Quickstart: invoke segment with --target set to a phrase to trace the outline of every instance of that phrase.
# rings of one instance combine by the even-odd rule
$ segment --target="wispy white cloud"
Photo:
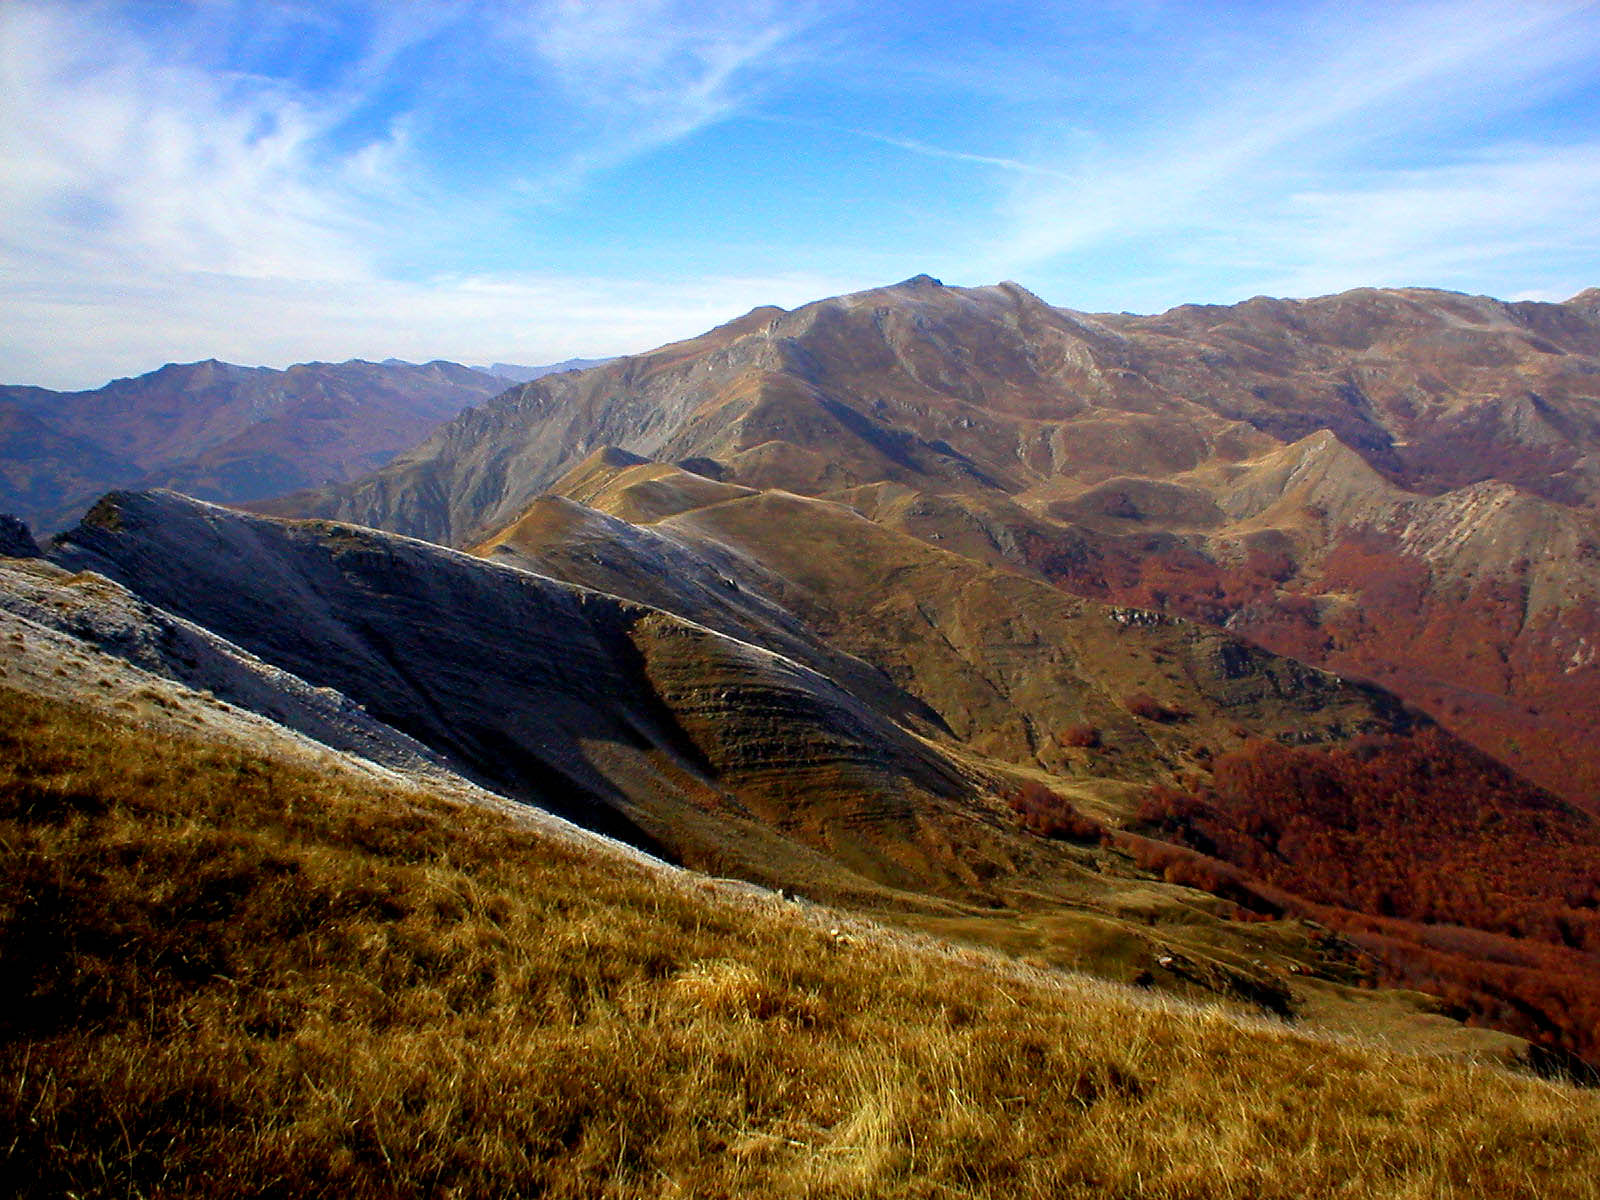
[[[225,40],[242,15],[226,4],[185,28],[197,45],[155,44],[109,8],[7,0],[0,8],[0,274],[8,319],[0,330],[0,379],[85,387],[171,358],[229,356],[249,363],[396,353],[552,357],[642,349],[765,302],[811,298],[789,276],[710,279],[689,287],[644,279],[565,278],[508,265],[503,275],[423,273],[406,266],[406,243],[470,237],[474,223],[503,231],[514,226],[499,195],[465,196],[429,186],[430,164],[413,144],[414,127],[430,114],[402,105],[361,138],[346,132],[421,46],[450,33],[457,9],[404,5],[358,13],[366,39],[333,78],[310,90],[281,75],[218,69],[202,42]],[[582,150],[547,167],[567,187],[734,112],[758,66],[798,28],[794,16],[757,11],[755,20],[721,22],[664,0],[650,3],[547,3],[525,20],[507,5],[467,30],[468,36],[523,37],[534,58],[522,67],[531,80],[555,77],[596,124]],[[274,12],[285,39],[318,15]],[[817,289],[847,281],[811,279]]]
[[[661,107],[716,111],[734,77],[805,26],[804,8],[754,0],[747,4],[713,7],[676,0],[545,0],[521,23],[525,38],[568,88],[592,108],[632,113]]]
[[[337,102],[314,103],[271,80],[214,74],[162,56],[135,40],[107,46],[91,10],[18,3],[0,9],[0,40],[5,46],[0,89],[0,268],[11,281],[198,271],[242,277],[349,278],[370,274],[367,244],[385,216],[372,203],[384,149],[380,139],[346,163],[320,158],[320,136],[344,115]],[[402,190],[390,180],[387,194],[398,203]]]
[[[587,147],[523,181],[522,190],[537,197],[565,196],[595,172],[611,168],[724,120],[758,97],[766,83],[785,66],[799,39],[822,16],[821,4],[755,0],[735,5],[697,3],[692,0],[545,0],[529,10],[501,15],[499,31],[510,44],[527,46],[591,128]]]
[[[998,168],[1003,171],[1069,181],[1075,177],[1071,173],[1017,158],[953,150],[914,139],[894,136],[857,128],[842,128],[838,131],[893,147],[921,157],[966,163],[978,166]]]
[[[1512,149],[1496,161],[1489,150],[1450,145],[1451,135],[1477,128],[1592,69],[1600,44],[1593,3],[1508,3],[1503,0],[1458,0],[1379,9],[1321,9],[1288,44],[1238,42],[1208,47],[1219,72],[1212,94],[1199,103],[1185,92],[1183,110],[1153,111],[1119,143],[1057,140],[1076,149],[1064,159],[1042,146],[1032,159],[1057,174],[1019,177],[1002,212],[1004,231],[988,251],[1000,271],[1015,273],[1142,243],[1184,247],[1191,261],[1208,251],[1231,251],[1230,270],[1254,259],[1267,281],[1370,280],[1375,267],[1439,268],[1453,255],[1482,258],[1513,252],[1536,233],[1572,216],[1573,195],[1588,196],[1587,186],[1548,168],[1587,161],[1588,150]],[[1411,138],[1438,138],[1428,155],[1452,155],[1441,163],[1407,159],[1405,147]],[[1544,192],[1523,183],[1537,179],[1558,185]],[[1500,202],[1515,193],[1522,208]],[[1174,271],[1182,287],[1194,278]]]

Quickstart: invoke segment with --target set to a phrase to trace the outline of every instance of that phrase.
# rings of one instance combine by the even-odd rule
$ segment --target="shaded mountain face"
[[[1137,837],[1148,784],[1193,787],[1213,763],[1260,745],[1345,746],[1374,734],[1406,746],[1418,725],[1441,753],[1465,752],[1387,694],[1270,654],[1224,632],[1156,613],[1075,599],[1033,577],[980,563],[872,522],[837,502],[738,487],[625,454],[599,453],[470,554],[350,525],[251,517],[168,493],[110,494],[40,560],[18,560],[0,570],[0,622],[20,622],[22,645],[48,634],[62,647],[12,664],[49,686],[115,687],[112,659],[168,677],[340,750],[407,771],[445,771],[691,865],[787,888],[1136,980],[1163,969],[1163,987],[1209,993],[1319,1020],[1394,1004],[1379,994],[1353,1003],[1344,988],[1364,971],[1345,942],[1283,916],[1301,902],[1229,877],[1208,897],[1165,856],[1190,852]],[[1503,788],[1570,852],[1595,823],[1484,760],[1481,776]],[[1413,1008],[1380,1018],[1409,1027]],[[1463,846],[1487,844],[1468,828]]]
[[[760,874],[762,860],[810,859],[851,824],[879,828],[883,836],[842,847],[827,863],[836,888],[861,892],[908,886],[937,892],[972,867],[919,866],[904,855],[943,824],[964,821],[976,793],[969,773],[846,688],[789,658],[652,608],[408,539],[328,523],[284,523],[235,513],[167,493],[114,493],[51,549],[57,565],[102,573],[162,610],[203,628],[315,687],[331,688],[481,783],[608,833],[693,861],[750,858],[749,873]],[[904,711],[916,705],[857,663],[865,687]],[[974,856],[994,855],[1004,836],[979,830]]]
[[[1364,290],[1302,302],[1258,299],[1230,307],[1185,307],[1154,317],[1085,314],[1054,308],[1014,284],[963,290],[925,278],[786,311],[763,308],[701,337],[590,371],[538,380],[456,420],[379,472],[344,486],[291,498],[273,511],[346,519],[460,546],[484,540],[516,519],[528,503],[603,447],[662,463],[684,463],[712,483],[840,501],[874,522],[989,564],[1014,567],[1076,595],[1204,620],[1320,666],[1378,679],[1533,777],[1580,801],[1600,796],[1600,751],[1588,735],[1600,674],[1600,383],[1600,319],[1591,303],[1517,304],[1422,290]]]
[[[501,377],[445,363],[300,363],[283,371],[211,362],[169,365],[147,375],[115,381],[94,391],[63,393],[27,387],[0,387],[0,511],[14,512],[44,533],[69,525],[94,498],[115,485],[169,486],[212,501],[245,502],[357,476],[376,468],[469,405],[486,400],[509,385]]]
[[[130,458],[94,440],[66,433],[52,421],[0,391],[0,511],[17,516],[42,531],[60,527],[80,515],[84,507],[111,483],[137,478],[141,469]]]

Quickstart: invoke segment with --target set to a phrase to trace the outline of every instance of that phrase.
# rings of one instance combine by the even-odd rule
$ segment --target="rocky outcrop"
[[[239,514],[166,493],[109,495],[80,526],[58,539],[51,557],[67,569],[96,571],[316,687],[332,688],[480,782],[605,832],[691,860],[725,851],[733,821],[771,838],[795,815],[803,843],[825,844],[837,826],[865,822],[900,828],[887,842],[916,842],[915,829],[944,809],[969,806],[972,784],[946,757],[829,679],[791,659],[649,607],[413,540],[326,522],[282,522]],[[881,881],[911,881],[890,854],[861,853],[850,868]]]
[[[29,558],[38,557],[41,552],[25,522],[13,516],[0,513],[0,556],[19,558]]]

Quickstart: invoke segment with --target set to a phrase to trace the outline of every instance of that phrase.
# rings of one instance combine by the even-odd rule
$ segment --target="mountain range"
[[[1600,797],[1600,747],[1591,736],[1600,672],[1600,406],[1600,290],[1562,304],[1512,303],[1423,290],[1366,290],[1301,302],[1260,299],[1231,307],[1185,307],[1154,317],[1078,313],[1053,307],[1014,284],[962,290],[922,276],[897,286],[819,302],[790,312],[762,308],[701,337],[581,373],[534,381],[458,418],[369,478],[271,503],[266,511],[340,519],[463,546],[506,524],[589,455],[608,446],[735,485],[837,500],[876,523],[1085,597],[1195,617],[1325,668],[1379,681],[1536,780],[1583,804]]]
[[[1256,1008],[1338,1032],[1382,1032],[1404,1044],[1580,1065],[1600,1060],[1600,748],[1593,744],[1600,618],[1600,293],[1535,305],[1408,289],[1133,316],[1056,309],[1015,284],[966,290],[925,277],[792,310],[762,308],[685,343],[523,383],[464,411],[368,475],[230,509],[170,490],[114,490],[39,555],[9,529],[0,614],[17,653],[7,683],[140,714],[172,688],[387,769],[531,806],[669,861],[1124,982]]]
[[[515,381],[538,377],[546,368],[479,370],[439,361],[419,365],[398,361],[300,364],[281,370],[209,361],[168,365],[140,377],[116,380],[98,389],[68,393],[28,386],[0,386],[0,509],[25,519],[38,532],[53,532],[72,523],[99,494],[118,486],[169,487],[222,503],[263,499],[300,488],[351,479],[380,466],[464,408],[492,397]]]
[[[498,362],[485,366],[474,366],[472,369],[504,379],[511,383],[525,383],[546,375],[585,369],[603,364],[611,360],[604,358],[573,358],[551,364],[531,366]]]

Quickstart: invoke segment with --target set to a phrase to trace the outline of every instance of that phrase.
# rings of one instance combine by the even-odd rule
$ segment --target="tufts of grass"
[[[1600,1169],[1600,1103],[1593,1095],[1495,1070],[1325,1043],[1207,1011],[1164,1008],[1121,993],[881,938],[839,938],[795,906],[732,897],[528,830],[506,816],[197,742],[161,740],[60,704],[0,690],[0,962],[14,999],[0,1015],[0,1157],[18,1195],[705,1196],[1595,1197]]]

